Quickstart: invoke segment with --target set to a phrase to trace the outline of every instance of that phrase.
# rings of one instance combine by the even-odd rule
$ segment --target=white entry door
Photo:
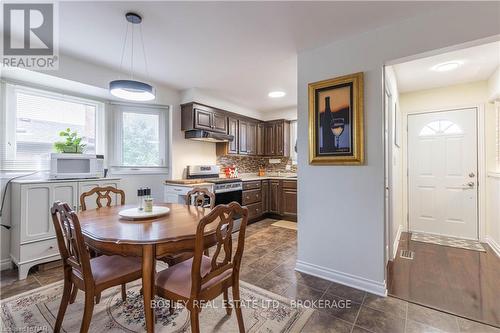
[[[408,116],[408,151],[409,199],[409,223],[411,231],[416,231],[449,236],[473,239],[478,239],[477,196],[477,112],[475,108],[419,114]]]

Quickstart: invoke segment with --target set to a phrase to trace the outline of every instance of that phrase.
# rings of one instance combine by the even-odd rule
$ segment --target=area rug
[[[435,235],[424,233],[412,232],[411,239],[413,241],[423,242],[452,247],[483,252],[487,252],[479,241],[458,238],[445,236]]]
[[[284,220],[280,220],[271,224],[273,226],[285,228],[295,230],[297,230],[297,222],[295,222]]]
[[[292,306],[292,301],[247,283],[241,280],[240,289],[245,328],[247,332],[299,332],[313,313],[312,309]],[[1,313],[0,332],[52,332],[61,298],[63,285],[61,281],[0,301]],[[122,302],[120,288],[111,288],[103,293],[99,304],[95,306],[89,332],[145,332],[145,326],[142,297],[139,292],[141,285],[139,280],[127,286],[127,300]],[[222,302],[222,296],[207,304],[200,314],[200,325],[202,332],[238,332],[238,327],[235,312],[228,316]],[[154,300],[159,306],[155,309],[156,319],[155,332],[190,332],[189,311],[181,306],[176,307],[175,312],[171,315],[164,299],[158,297]],[[79,292],[76,302],[68,306],[63,323],[63,332],[79,332],[84,304],[83,292]]]

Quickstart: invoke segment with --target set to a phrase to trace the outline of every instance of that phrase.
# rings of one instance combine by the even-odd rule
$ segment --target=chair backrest
[[[85,280],[92,277],[90,262],[90,257],[81,230],[79,220],[76,214],[67,203],[56,201],[51,208],[51,214],[55,229],[59,249],[63,262],[65,266],[69,265],[78,274]]]
[[[218,205],[206,216],[200,220],[197,229],[194,254],[192,268],[192,278],[191,297],[196,298],[200,291],[202,286],[218,276],[222,274],[227,274],[226,271],[231,270],[227,278],[239,279],[239,271],[244,247],[245,233],[248,220],[248,209],[235,202],[225,205]],[[216,244],[216,248],[211,260],[211,270],[203,276],[201,276],[201,265],[204,248],[205,250],[204,238],[206,234],[206,225],[215,228]],[[236,249],[233,254],[233,235],[235,218],[241,218],[241,220]],[[226,280],[225,278],[218,282]]]
[[[123,190],[118,189],[111,186],[105,187],[96,187],[87,192],[82,193],[80,197],[80,207],[82,211],[86,210],[85,198],[93,195],[97,193],[96,200],[96,204],[98,208],[102,208],[101,200],[104,199],[106,200],[106,207],[110,207],[112,203],[112,198],[110,194],[111,192],[120,196],[120,204],[123,205],[125,204],[125,194]]]
[[[205,206],[205,201],[207,197],[209,198],[209,202],[210,208],[213,208],[215,204],[215,194],[206,189],[202,188],[194,188],[186,194],[186,204],[190,206],[192,202],[195,206]]]

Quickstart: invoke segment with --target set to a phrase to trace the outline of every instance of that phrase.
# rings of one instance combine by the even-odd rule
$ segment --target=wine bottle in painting
[[[322,129],[322,152],[324,153],[335,152],[335,137],[331,130],[331,123],[333,119],[333,116],[330,105],[330,97],[325,97],[325,109],[321,125]]]

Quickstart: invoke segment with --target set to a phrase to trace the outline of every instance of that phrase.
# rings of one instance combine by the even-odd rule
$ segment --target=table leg
[[[143,295],[144,307],[145,315],[146,327],[148,333],[154,333],[154,310],[151,306],[151,300],[153,299],[155,292],[154,293],[155,283],[154,279],[155,275],[155,262],[154,245],[143,245],[142,268],[142,277]]]

